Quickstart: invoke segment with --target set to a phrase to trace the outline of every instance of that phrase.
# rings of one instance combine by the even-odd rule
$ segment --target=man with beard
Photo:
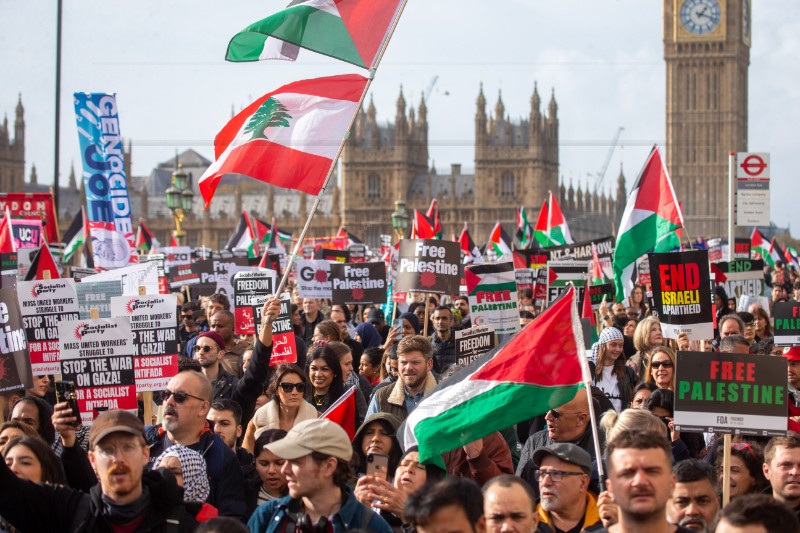
[[[673,469],[676,480],[675,488],[667,507],[667,513],[669,522],[703,533],[713,533],[716,526],[717,516],[720,509],[720,503],[718,495],[717,478],[712,466],[708,463],[697,459],[689,459],[677,463]]]
[[[443,373],[452,365],[456,364],[455,341],[452,327],[453,325],[453,319],[452,310],[447,306],[437,306],[433,313],[432,320],[434,331],[430,338],[432,347],[434,370],[438,375]]]
[[[227,372],[237,377],[241,378],[243,374],[243,355],[245,351],[253,348],[249,342],[234,335],[234,330],[235,318],[233,313],[226,310],[222,310],[214,313],[209,323],[210,331],[214,331],[220,334],[224,340],[224,344],[220,346],[222,354],[221,359],[221,363]]]
[[[314,531],[340,533],[352,530],[368,531],[376,533],[391,533],[392,529],[382,518],[357,501],[348,483],[352,481],[353,473],[350,464],[353,452],[349,437],[341,426],[326,419],[313,419],[303,421],[295,425],[285,437],[265,445],[265,449],[286,461],[280,470],[287,478],[289,493],[286,497],[270,501],[258,507],[249,520],[248,527],[253,533],[293,531]]]
[[[608,478],[606,484],[609,494],[617,504],[619,509],[619,522],[614,528],[615,533],[649,533],[662,532],[691,533],[693,531],[680,526],[671,525],[667,522],[666,507],[675,485],[675,478],[671,470],[672,456],[671,445],[664,434],[638,430],[624,430],[617,434],[608,444],[606,450]]]
[[[404,336],[397,346],[397,354],[399,379],[392,384],[376,390],[368,407],[366,417],[378,412],[387,412],[394,415],[403,422],[422,400],[436,385],[436,380],[431,372],[433,365],[431,344],[427,338],[418,335]]]
[[[790,433],[784,437],[773,437],[766,446],[764,450],[764,458],[763,471],[772,488],[772,495],[774,499],[782,503],[794,511],[800,519],[800,434]]]
[[[0,461],[0,514],[19,531],[73,532],[78,531],[169,531],[192,532],[198,524],[184,508],[181,488],[177,484],[173,475],[166,470],[144,471],[149,457],[149,450],[145,443],[145,428],[135,415],[126,411],[114,410],[101,413],[95,420],[89,432],[89,459],[100,481],[87,493],[66,486],[53,484],[35,484],[13,474],[4,461]]]
[[[558,443],[537,450],[533,456],[533,462],[536,466],[535,476],[539,483],[540,503],[537,510],[540,521],[538,532],[546,533],[554,533],[578,531],[596,531],[602,528],[596,497],[589,490],[592,457],[584,450],[574,444],[566,443]]]

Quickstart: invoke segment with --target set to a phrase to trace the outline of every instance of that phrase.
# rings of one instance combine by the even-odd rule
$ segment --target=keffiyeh
[[[159,456],[155,461],[155,465],[160,465],[163,459],[169,457],[175,457],[180,461],[183,476],[184,488],[184,494],[183,499],[185,503],[194,502],[202,503],[206,502],[210,492],[210,488],[205,460],[201,454],[182,445],[173,445]]]

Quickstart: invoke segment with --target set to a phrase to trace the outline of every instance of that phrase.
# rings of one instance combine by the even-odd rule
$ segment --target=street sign
[[[736,224],[740,226],[768,226],[770,222],[770,192],[769,188],[770,174],[770,160],[769,153],[753,153],[739,152],[737,156],[736,168],[737,182],[737,217]]]

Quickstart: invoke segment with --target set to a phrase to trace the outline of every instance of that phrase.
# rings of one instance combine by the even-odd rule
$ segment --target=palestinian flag
[[[340,227],[337,234],[337,238],[342,238],[347,239],[348,246],[354,244],[364,244],[363,241],[348,231],[344,227]]]
[[[544,202],[534,229],[534,239],[544,247],[560,246],[574,243],[572,237],[563,214],[557,201],[550,190],[548,193],[548,199]]]
[[[533,234],[534,230],[529,221],[524,206],[522,206],[517,211],[516,220],[517,226],[514,243],[516,249],[520,249],[522,250],[531,248],[533,241]]]
[[[437,387],[409,416],[405,424],[404,441],[406,448],[418,445],[421,463],[440,461],[440,454],[474,441],[491,433],[544,413],[572,399],[584,381],[583,360],[584,345],[576,305],[575,288],[570,288],[563,296],[507,342],[456,373]]]
[[[270,59],[295,60],[298,52],[291,44],[368,69],[373,68],[378,60],[379,51],[388,34],[393,21],[399,14],[400,0],[307,0],[291,2],[286,9],[250,25],[232,38],[227,49],[226,60],[236,62]]]
[[[432,223],[434,234],[436,239],[443,239],[443,231],[440,220],[439,216],[438,201],[436,198],[433,198],[429,207],[426,213],[426,216]]]
[[[462,254],[462,264],[479,264],[483,263],[483,258],[479,247],[474,242],[468,231],[467,223],[465,223],[458,240]]]
[[[238,250],[247,250],[249,257],[253,258],[258,256],[258,244],[252,224],[248,215],[244,211],[241,215],[233,234],[229,239],[224,248],[229,251]]]
[[[60,270],[56,262],[48,245],[44,242],[40,247],[32,261],[29,269],[25,276],[25,281],[56,279],[61,278]]]
[[[136,249],[144,253],[150,252],[153,248],[160,246],[160,244],[147,227],[142,219],[140,219],[135,242]]]
[[[65,264],[70,262],[75,253],[77,252],[86,240],[87,226],[85,223],[85,214],[82,208],[76,215],[69,227],[63,236],[62,240],[63,250],[63,261]]]
[[[256,231],[259,238],[259,242],[263,244],[267,244],[273,240],[273,234],[272,236],[273,228],[276,226],[274,216],[272,219],[272,225],[259,219],[254,218]],[[278,228],[276,238],[281,241],[291,241],[292,237],[292,234],[288,232],[282,231]]]
[[[792,246],[786,245],[784,249],[786,253],[787,259],[794,267],[796,270],[800,270],[800,256],[796,250]]]
[[[340,425],[347,433],[351,441],[355,438],[356,426],[355,428],[356,415],[355,386],[352,386],[344,392],[341,397],[328,408],[320,417],[327,419]]]
[[[613,263],[617,301],[621,301],[628,296],[633,286],[633,276],[636,260],[643,255],[652,251],[657,253],[670,251],[681,246],[675,230],[684,226],[682,214],[667,170],[663,163],[658,148],[654,146],[643,168],[635,181],[621,220],[614,251]]]
[[[606,283],[606,278],[603,271],[599,258],[597,251],[596,245],[593,241],[592,246],[592,262],[590,268],[590,276],[592,285],[597,285]]]
[[[771,259],[771,265],[773,266],[780,261],[785,267],[788,263],[782,247],[778,242],[774,236],[770,243],[768,254]]]
[[[763,258],[765,262],[771,266],[774,266],[774,262],[769,253],[769,246],[760,231],[755,227],[751,235],[751,254],[756,254],[755,258]]]
[[[489,239],[487,243],[486,250],[488,255],[490,250],[495,253],[496,258],[494,262],[509,261],[513,261],[513,253],[511,249],[511,239],[502,227],[502,226],[498,221],[490,233]]]
[[[412,225],[411,239],[433,239],[437,238],[436,235],[434,221],[426,215],[415,209],[414,212],[414,217]]]
[[[592,345],[598,341],[599,337],[597,327],[596,316],[591,303],[590,291],[591,281],[587,278],[584,289],[584,296],[581,307],[581,319],[589,319],[591,340],[589,344]]]
[[[259,98],[230,120],[215,138],[215,160],[199,180],[199,187],[207,208],[222,176],[229,173],[241,174],[277,186],[298,190],[313,195],[319,194],[329,175],[340,147],[349,128],[368,80],[362,76],[350,74],[298,81],[288,84]]]

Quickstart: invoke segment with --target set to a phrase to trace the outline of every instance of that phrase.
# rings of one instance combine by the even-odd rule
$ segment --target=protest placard
[[[157,250],[165,256],[165,269],[168,276],[175,267],[190,265],[192,260],[192,251],[190,247],[186,246],[179,246],[173,247],[159,247]]]
[[[397,291],[402,292],[413,292],[447,294],[452,295],[457,294],[461,277],[460,250],[460,244],[456,242],[437,240],[402,239],[400,243],[397,279]]]
[[[534,288],[534,305],[540,309],[544,308],[547,304],[548,267],[546,265],[536,269]]]
[[[298,259],[295,263],[296,281],[296,285],[299,296],[303,298],[331,298],[332,288],[331,289],[330,270],[331,261],[323,260],[318,260]]]
[[[371,262],[369,263],[331,263],[330,267],[332,294],[332,303],[341,305],[356,304],[378,304],[386,302],[386,265],[382,262]]]
[[[75,288],[77,295],[79,311],[79,318],[83,320],[89,320],[91,308],[97,309],[99,313],[99,318],[111,318],[110,302],[112,297],[123,295],[121,280],[117,280],[90,282],[86,280],[91,278],[84,278],[86,279],[76,284]]]
[[[366,245],[359,243],[348,244],[347,252],[348,251],[350,255],[348,262],[353,263],[366,263]]]
[[[233,296],[235,333],[240,335],[251,334],[255,332],[254,325],[254,316],[252,310],[252,299],[257,296],[264,296],[274,293],[276,286],[276,274],[274,270],[264,270],[238,272],[233,275]]]
[[[512,334],[519,331],[519,315],[517,289],[513,264],[508,262],[494,264],[476,265],[469,265],[465,267],[465,277],[472,324],[476,326],[490,326],[499,334]]]
[[[554,302],[565,289],[571,284],[575,286],[577,299],[581,301],[586,280],[589,274],[590,261],[578,261],[566,260],[564,261],[548,261],[547,284],[547,300],[548,304]]]
[[[344,263],[348,262],[350,257],[349,251],[325,248],[318,249],[318,259],[326,260],[333,262]]]
[[[727,295],[739,299],[742,295],[755,296],[762,296],[765,284],[763,271],[764,265],[764,260],[738,259],[732,261],[722,261],[715,263],[712,269],[718,274],[715,278],[715,284],[723,286]]]
[[[156,267],[158,283],[158,294],[169,294],[169,287],[166,270],[166,255],[162,253],[151,253],[147,255],[140,256],[140,263],[155,263]]]
[[[593,311],[597,311],[604,300],[607,302],[613,302],[615,295],[615,288],[613,283],[602,283],[604,284],[592,285],[589,288],[589,294],[591,306]],[[582,298],[579,304],[582,305]],[[584,293],[583,298],[587,297]]]
[[[59,333],[61,356],[61,372],[63,380],[75,382],[77,399],[83,425],[89,425],[101,410],[118,409],[129,410],[135,414],[137,410],[134,364],[133,336],[129,319],[124,316],[106,319],[66,321],[59,322]]]
[[[458,365],[463,366],[470,364],[481,356],[494,348],[496,338],[494,329],[490,326],[477,326],[467,329],[455,331],[455,350]]]
[[[610,236],[608,237],[543,249],[539,252],[546,254],[548,261],[562,261],[566,260],[583,261],[589,261],[593,259],[592,244],[594,244],[598,257],[599,262],[604,274],[607,279],[613,279],[614,275],[612,265],[613,253],[615,242],[615,238]]]
[[[60,320],[79,320],[79,309],[75,282],[70,278],[38,281],[18,282],[17,295],[27,338],[31,365],[34,375],[56,374],[60,372],[58,332],[58,324]]]
[[[13,288],[0,288],[0,392],[29,388],[33,387],[33,374],[31,368],[28,351],[28,343],[18,302],[16,292]]]
[[[111,309],[113,317],[128,317],[134,338],[133,347],[135,380],[137,392],[165,390],[170,379],[178,373],[179,341],[177,335],[177,298],[173,294],[162,295],[120,296],[111,298]]]
[[[281,296],[280,312],[276,319],[272,324],[272,352],[270,360],[270,366],[274,366],[285,363],[297,363],[297,355],[294,332],[291,319],[291,300],[289,292],[285,292]],[[256,328],[256,336],[260,335],[262,312],[266,296],[258,296],[253,299],[253,312]]]
[[[106,271],[84,278],[82,282],[93,282],[119,280],[122,285],[122,294],[127,295],[139,295],[139,287],[145,287],[145,294],[159,294],[160,289],[159,285],[158,266],[157,262],[146,262],[131,265],[124,267]]]
[[[773,306],[774,328],[774,339],[775,345],[782,346],[800,346],[800,302],[791,300],[784,302],[775,302]]]
[[[661,323],[662,333],[665,338],[676,339],[680,333],[685,332],[690,340],[701,340],[713,338],[713,308],[710,292],[710,282],[708,253],[705,249],[680,252],[648,254],[655,307]]]
[[[751,259],[751,242],[749,238],[735,238],[734,259]]]
[[[765,436],[785,435],[787,430],[787,412],[786,393],[787,385],[786,360],[780,357],[766,357],[761,355],[707,352],[678,352],[677,357],[675,386],[674,421],[676,430],[690,432],[710,432]]]

